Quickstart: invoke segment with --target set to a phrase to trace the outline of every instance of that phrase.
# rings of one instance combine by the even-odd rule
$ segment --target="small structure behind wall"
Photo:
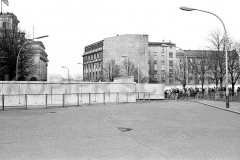
[[[137,95],[137,99],[153,99],[151,100],[158,99],[162,99],[163,101],[164,97],[164,89],[165,85],[163,84],[137,84],[136,92],[139,92],[139,95]],[[145,95],[143,92],[149,92],[150,94],[145,93]],[[142,91],[143,94],[141,94]]]

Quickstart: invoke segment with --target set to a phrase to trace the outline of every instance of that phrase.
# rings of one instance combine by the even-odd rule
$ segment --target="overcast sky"
[[[223,31],[223,27],[220,21],[212,15],[206,13],[195,11],[187,12],[179,9],[180,6],[187,6],[212,12],[219,16],[223,21],[230,35],[239,41],[240,37],[240,4],[239,0],[149,0],[9,0],[9,6],[3,5],[3,12],[13,12],[20,21],[19,27],[28,33],[31,39],[33,35],[33,24],[34,26],[34,37],[49,35],[49,37],[41,40],[45,46],[49,61],[48,72],[49,75],[55,74],[67,77],[67,70],[60,67],[63,66],[70,68],[70,73],[74,78],[78,74],[82,74],[82,65],[77,64],[77,62],[82,62],[82,56],[85,46],[108,37],[125,34],[149,34],[149,42],[160,42],[164,40],[173,42],[179,47],[183,49],[203,49],[207,44],[206,39],[210,31],[217,28]]]

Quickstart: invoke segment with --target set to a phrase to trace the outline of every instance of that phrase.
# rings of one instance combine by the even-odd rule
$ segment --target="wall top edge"
[[[0,81],[0,84],[132,84],[136,85],[138,83],[134,82],[122,82],[124,83],[116,82],[47,82],[41,81],[43,82],[39,81],[41,82],[27,81],[16,82],[14,81]]]

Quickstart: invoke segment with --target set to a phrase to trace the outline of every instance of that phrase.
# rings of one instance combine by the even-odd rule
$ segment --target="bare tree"
[[[124,60],[123,63],[122,67],[124,74],[121,75],[124,76],[134,76],[134,82],[138,82],[138,69],[134,64],[132,61],[128,60]],[[143,74],[140,68],[139,69],[139,83],[144,83],[148,82],[148,77]]]
[[[192,78],[192,76],[189,76],[193,74],[191,69],[190,68],[188,64],[188,62],[186,62],[185,58],[181,58],[179,63],[175,63],[173,66],[173,72],[165,72],[165,75],[170,79],[175,80],[181,83],[183,87],[184,90],[186,90],[186,86],[187,82],[191,82]],[[186,72],[187,70],[188,68],[188,73]]]
[[[219,57],[219,52],[215,51],[211,51],[211,53],[209,55],[209,60],[211,61],[209,71],[210,77],[209,77],[211,81],[211,82],[215,83],[216,88],[218,88],[218,86],[220,82],[221,76],[223,81],[223,75],[221,75],[219,64],[219,60],[220,56]]]
[[[209,57],[211,61],[210,71],[212,75],[211,79],[215,82],[217,88],[218,84],[220,84],[220,88],[222,88],[223,84],[224,77],[226,72],[225,71],[225,62],[224,45],[224,39],[223,35],[219,29],[215,29],[215,30],[210,31],[209,35],[207,39],[207,40],[210,44],[211,45],[207,47],[211,50],[215,52],[212,52],[210,57]]]
[[[5,79],[5,75],[8,75],[10,80],[14,79],[16,75],[16,63],[18,54],[21,47],[27,40],[25,37],[25,33],[18,30],[13,29],[11,30],[5,28],[1,28],[0,31],[0,59],[1,57],[0,64],[0,71],[1,69],[0,75],[0,79],[3,80]],[[31,45],[26,45],[21,51],[20,55],[19,56],[19,61],[18,70],[20,75],[21,75],[18,80],[25,80],[26,77],[34,73],[36,68],[34,58],[34,53],[31,49]]]
[[[120,66],[116,64],[114,59],[110,59],[112,60],[108,60],[104,65],[103,72],[104,77],[103,75],[104,81],[108,81],[112,82],[115,80],[113,79],[120,76]]]
[[[232,90],[232,95],[234,95],[234,88],[236,83],[240,76],[239,56],[237,52],[239,50],[239,46],[240,46],[239,42],[234,41],[234,39],[232,38],[228,38],[227,42],[228,58],[228,71],[230,76],[229,79],[230,84],[231,82],[232,88],[231,86]]]
[[[201,82],[202,87],[202,91],[203,91],[203,87],[205,80],[207,72],[211,69],[210,68],[211,60],[209,60],[209,56],[207,52],[206,51],[202,51],[201,54],[200,52],[198,58],[193,59],[191,63],[190,61],[190,65],[192,66],[193,72],[194,72],[198,75],[199,79]]]
[[[127,59],[129,60],[124,60],[123,62],[123,66],[122,66],[124,74],[124,75],[121,75],[124,76],[125,75],[126,76],[134,76],[135,71],[136,73],[136,68],[134,64],[131,60]]]

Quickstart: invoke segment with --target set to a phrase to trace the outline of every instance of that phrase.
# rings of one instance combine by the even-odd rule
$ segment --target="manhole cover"
[[[130,128],[118,127],[118,131],[119,129],[121,132],[125,132],[133,130]]]
[[[50,113],[57,113],[55,112],[47,112]]]

